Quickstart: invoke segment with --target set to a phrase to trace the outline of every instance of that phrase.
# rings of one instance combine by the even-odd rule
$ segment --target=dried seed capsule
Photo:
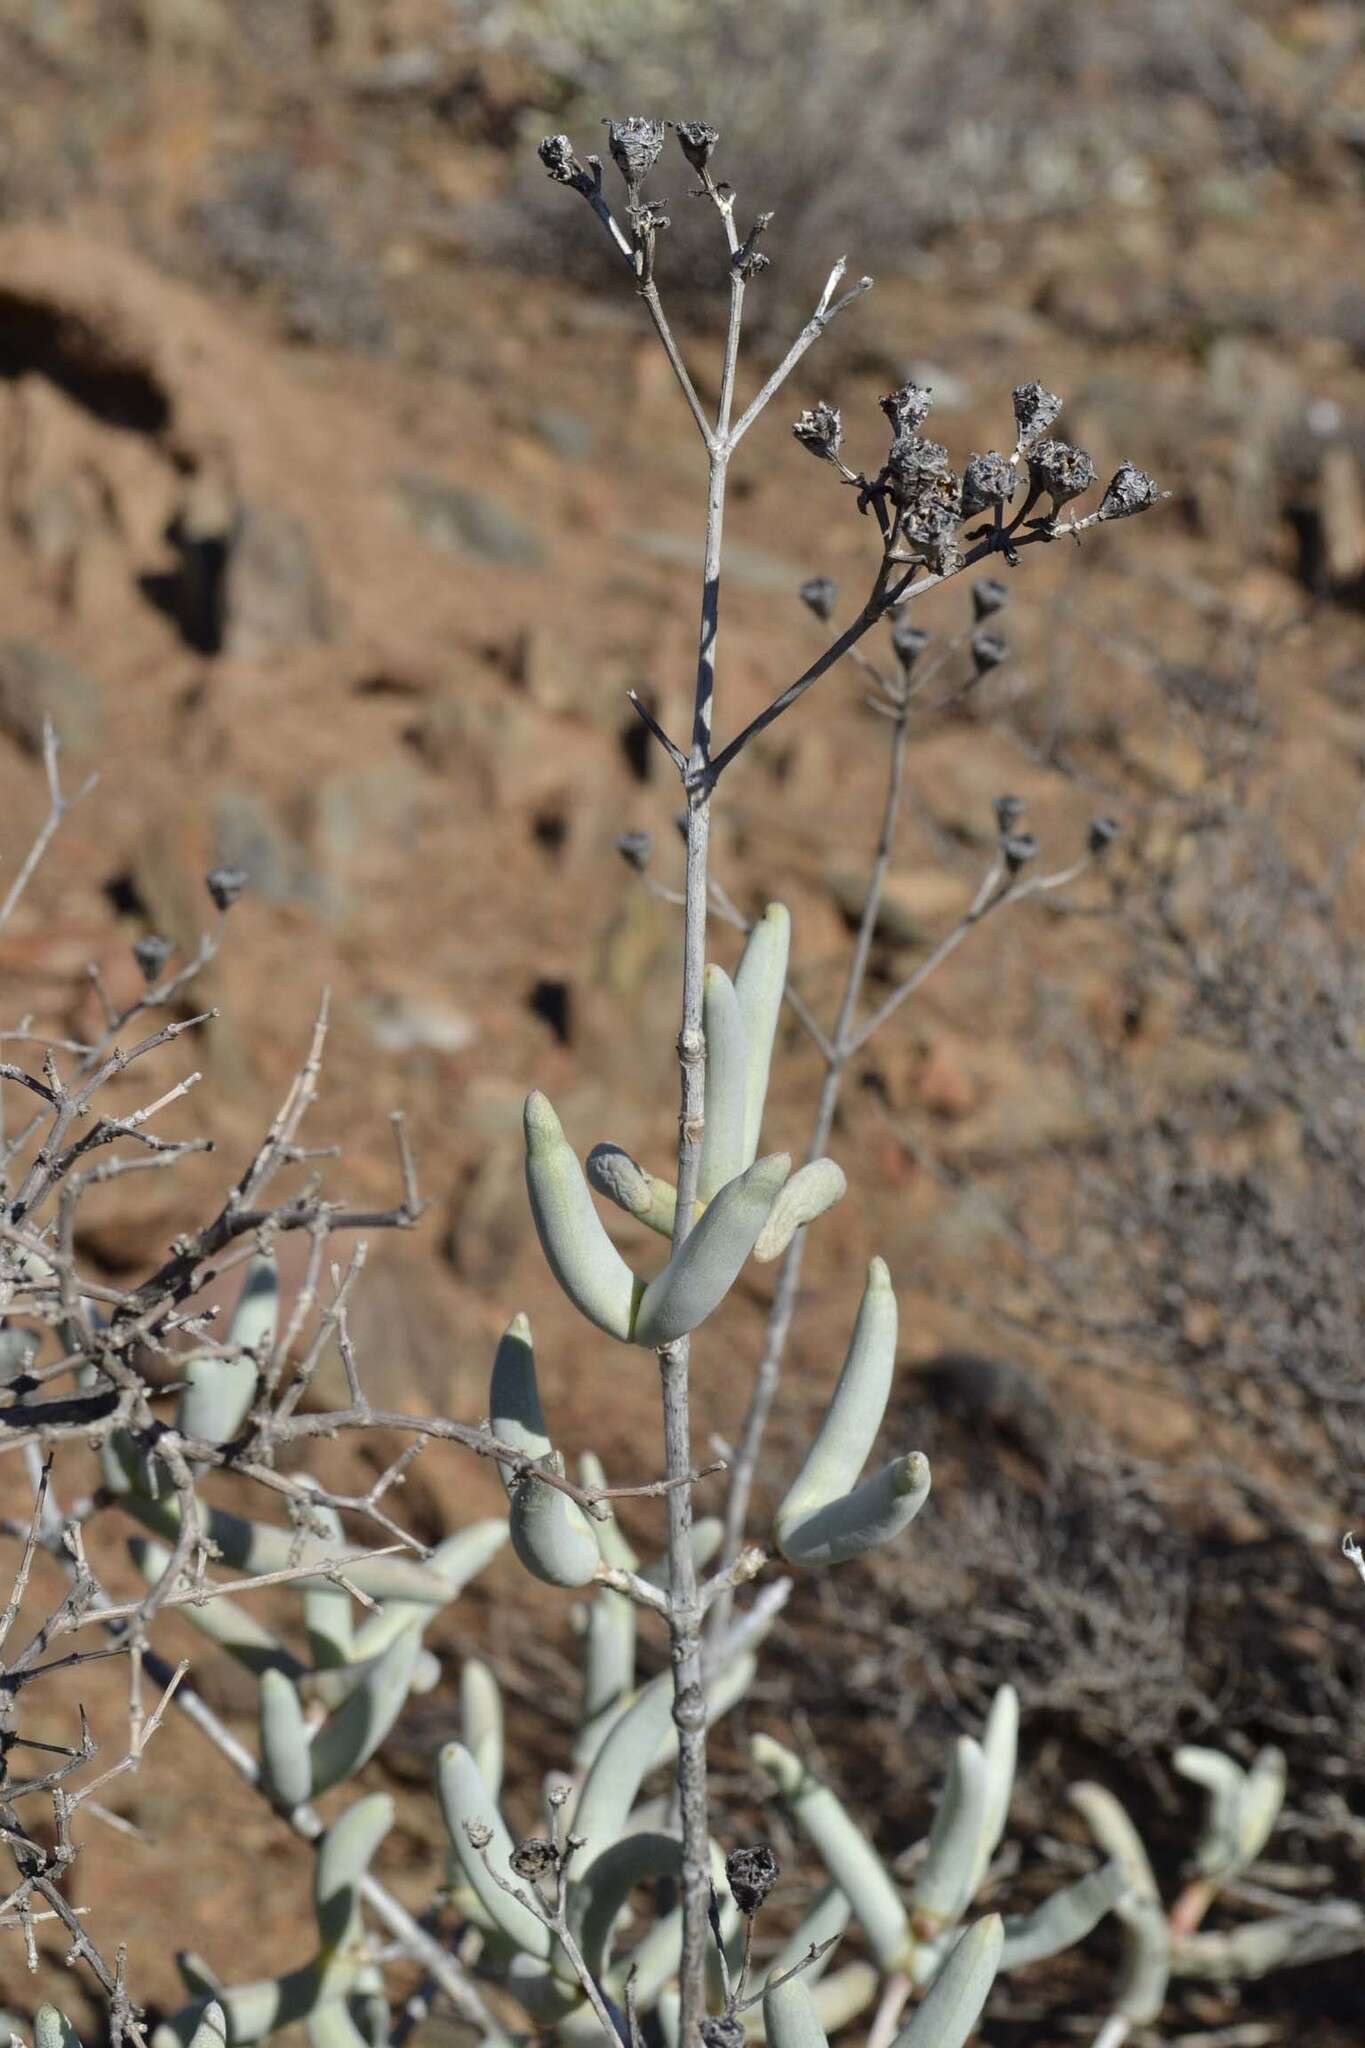
[[[818,618],[827,622],[832,616],[837,596],[837,585],[832,578],[822,576],[809,579],[801,586],[799,594],[801,599]]]
[[[706,122],[698,121],[690,121],[673,124],[680,146],[689,165],[700,174],[707,169],[710,157],[720,138],[718,130]]]
[[[586,175],[575,155],[571,141],[567,134],[561,133],[545,137],[538,146],[538,154],[547,173],[554,181],[572,185]]]
[[[886,466],[892,485],[907,494],[912,493],[928,479],[940,478],[952,473],[946,445],[910,432],[897,435],[889,451]]]
[[[523,1840],[513,1849],[509,1858],[509,1866],[516,1875],[535,1883],[553,1874],[558,1868],[561,1856],[552,1841],[535,1837]]]
[[[1002,794],[993,799],[993,807],[999,831],[1002,835],[1008,835],[1023,816],[1026,807],[1023,799],[1014,794]]]
[[[803,446],[820,459],[837,460],[842,444],[842,422],[839,410],[823,401],[803,412],[793,426],[793,434]]]
[[[218,864],[205,875],[205,884],[216,906],[220,911],[225,912],[234,904],[249,884],[249,875],[243,868]]]
[[[898,437],[890,451],[884,474],[889,494],[901,513],[901,531],[935,573],[944,574],[956,565],[957,556],[955,538],[960,519],[961,483],[942,444],[909,435]]]
[[[623,119],[606,121],[610,153],[629,189],[635,192],[656,162],[662,149],[664,134],[663,122],[649,118],[634,116]]]
[[[1061,412],[1063,400],[1035,381],[1015,388],[1012,395],[1020,449],[1028,449],[1048,430]]]
[[[907,620],[898,620],[893,626],[891,634],[891,644],[902,671],[908,674],[918,658],[931,643],[932,635],[928,630]]]
[[[1007,586],[997,578],[986,577],[975,580],[971,587],[971,592],[974,615],[978,622],[1000,610],[1007,604],[1010,594]]]
[[[970,455],[963,473],[961,508],[966,516],[1006,502],[1014,495],[1020,481],[1018,472],[1007,456],[996,450]]]
[[[1039,842],[1032,832],[1006,834],[1001,841],[1001,854],[1010,873],[1015,874],[1038,854]]]
[[[1099,508],[1099,519],[1108,520],[1131,516],[1148,508],[1158,501],[1161,494],[1154,480],[1130,462],[1124,462],[1109,482]]]
[[[908,380],[905,384],[879,399],[880,407],[890,422],[897,437],[916,433],[931,409],[932,401],[931,389]]]
[[[148,934],[135,942],[132,948],[133,955],[146,983],[150,986],[155,983],[175,949],[172,943],[160,935]]]
[[[1118,836],[1121,829],[1117,821],[1107,816],[1101,816],[1092,820],[1089,828],[1087,845],[1090,853],[1097,856],[1103,854]]]
[[[1040,443],[1029,456],[1030,476],[1035,485],[1051,495],[1055,510],[1090,488],[1096,480],[1096,471],[1088,454],[1063,442],[1049,439]]]
[[[738,1848],[727,1855],[725,1869],[727,1882],[736,1905],[746,1917],[751,1917],[758,1911],[777,1882],[780,1875],[780,1866],[772,1849],[765,1844]]]
[[[1001,635],[985,630],[980,630],[973,634],[971,641],[971,652],[976,675],[980,677],[1008,660],[1010,650],[1007,642]]]

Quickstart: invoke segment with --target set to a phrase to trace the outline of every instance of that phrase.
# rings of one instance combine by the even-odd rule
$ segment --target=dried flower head
[[[1063,400],[1036,381],[1016,387],[1012,395],[1019,447],[1026,450],[1047,432],[1062,410]]]
[[[939,478],[952,474],[948,453],[945,445],[921,436],[911,430],[895,438],[888,453],[886,469],[892,484],[911,491],[926,478]]]
[[[625,120],[607,120],[609,149],[615,163],[632,194],[636,192],[660,155],[664,138],[664,127],[661,121],[645,117],[631,116]]]
[[[1106,488],[1099,509],[1099,519],[1106,520],[1128,517],[1147,509],[1157,502],[1161,494],[1154,480],[1131,463],[1124,461]]]
[[[568,185],[574,184],[585,177],[585,172],[575,155],[571,141],[567,134],[560,133],[543,138],[538,147],[538,155],[551,180]]]
[[[1099,856],[1106,852],[1118,836],[1121,828],[1116,820],[1107,816],[1099,816],[1092,820],[1089,828],[1087,844],[1090,855]]]
[[[1033,832],[1010,832],[1002,838],[1000,846],[1001,854],[1010,873],[1015,874],[1026,864],[1037,856],[1040,844]]]
[[[725,1870],[732,1898],[742,1914],[750,1918],[756,1914],[777,1882],[780,1875],[780,1866],[772,1849],[765,1844],[736,1848],[727,1856]]]
[[[1022,818],[1026,807],[1023,799],[1013,794],[1001,794],[993,799],[993,807],[999,832],[1003,836],[1008,835]]]
[[[960,520],[961,483],[942,444],[910,434],[898,437],[890,451],[884,473],[891,498],[901,512],[901,530],[905,539],[915,547],[935,573],[947,573],[957,562],[956,535]]]
[[[842,445],[842,422],[839,410],[822,401],[813,408],[803,411],[793,427],[793,432],[800,444],[821,459],[836,460]]]
[[[489,1847],[493,1840],[493,1829],[484,1822],[470,1819],[464,1822],[464,1832],[472,1848],[478,1853]]]
[[[916,661],[931,643],[932,635],[927,629],[902,618],[894,623],[891,633],[891,644],[902,671],[908,673]]]
[[[881,408],[891,423],[894,435],[898,437],[916,433],[929,413],[932,403],[931,389],[908,380],[904,385],[882,396],[879,402]]]
[[[509,1866],[516,1875],[535,1883],[553,1874],[558,1868],[560,1857],[559,1851],[551,1841],[543,1838],[528,1838],[515,1846],[509,1857]]]
[[[1091,487],[1096,480],[1097,473],[1088,454],[1061,441],[1049,439],[1040,443],[1029,456],[1030,476],[1035,485],[1052,496],[1054,511]]]
[[[1007,604],[1010,595],[1007,585],[997,578],[985,577],[976,580],[971,587],[971,593],[974,617],[979,622],[999,611]]]
[[[837,596],[837,585],[834,579],[824,576],[809,579],[801,586],[799,595],[808,608],[820,619],[827,622],[832,616]]]
[[[964,513],[983,512],[991,505],[1004,505],[1012,498],[1019,487],[1019,473],[1007,455],[1002,455],[998,449],[990,447],[984,455],[968,455],[966,468],[962,471],[962,509]]]
[[[983,629],[974,633],[971,640],[971,653],[976,675],[980,677],[1004,663],[1009,657],[1009,646],[1002,635]]]
[[[698,120],[672,124],[685,157],[690,166],[700,174],[707,169],[710,157],[719,140],[719,130],[707,123]]]
[[[246,870],[239,867],[219,865],[208,871],[204,878],[205,884],[216,907],[222,912],[226,912],[238,899],[248,886],[250,878]]]
[[[629,867],[636,868],[642,875],[649,864],[650,856],[654,850],[654,842],[648,832],[623,832],[616,843],[616,850]]]
[[[133,955],[146,983],[150,986],[157,980],[174,950],[173,944],[161,935],[149,934],[137,939],[132,948]]]

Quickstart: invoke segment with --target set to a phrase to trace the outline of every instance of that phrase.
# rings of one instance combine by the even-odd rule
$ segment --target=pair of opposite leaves
[[[728,1292],[751,1253],[766,1261],[778,1257],[798,1227],[812,1221],[844,1193],[845,1177],[832,1160],[815,1160],[793,1174],[790,1155],[757,1156],[773,1048],[785,988],[790,944],[790,917],[784,906],[771,903],[751,931],[733,981],[714,964],[706,969],[703,994],[706,1104],[695,1219],[688,1236],[659,1274],[646,1284],[636,1276],[613,1244],[594,1206],[589,1184],[661,1234],[672,1233],[677,1191],[612,1144],[597,1145],[589,1156],[586,1176],[546,1096],[534,1091],[525,1102],[526,1177],[532,1214],[550,1267],[567,1296],[592,1323],[619,1340],[657,1349],[676,1341],[704,1322]]]
[[[792,1174],[789,1154],[756,1157],[790,950],[790,916],[782,904],[770,904],[749,935],[733,982],[715,965],[707,967],[704,989],[706,1104],[696,1222],[655,1279],[643,1284],[614,1246],[594,1206],[588,1183],[659,1232],[671,1231],[677,1192],[613,1145],[595,1147],[585,1174],[549,1101],[534,1091],[525,1104],[526,1174],[532,1215],[551,1270],[579,1311],[611,1336],[655,1349],[673,1343],[703,1323],[725,1297],[751,1253],[763,1261],[780,1255],[795,1233],[839,1200],[847,1183],[835,1161],[819,1158]],[[838,1563],[897,1536],[923,1505],[930,1483],[928,1462],[919,1454],[902,1457],[859,1485],[889,1399],[897,1336],[897,1305],[884,1261],[873,1259],[841,1376],[820,1430],[774,1521],[776,1544],[790,1562],[812,1565]],[[511,1487],[513,1540],[529,1569],[556,1584],[586,1585],[598,1567],[595,1525],[566,1495],[527,1474]],[[495,1360],[491,1406],[494,1432],[539,1462],[555,1458],[540,1410],[528,1324],[519,1317]]]
[[[840,1563],[893,1539],[912,1521],[929,1494],[929,1463],[920,1452],[897,1458],[869,1478],[859,1481],[887,1408],[894,1369],[898,1322],[896,1298],[885,1262],[872,1260],[843,1368],[819,1430],[774,1519],[774,1542],[787,1561],[807,1567]],[[563,1457],[552,1447],[540,1403],[529,1321],[520,1315],[506,1332],[495,1355],[490,1392],[490,1421],[493,1434],[533,1462],[525,1469],[506,1468],[513,1545],[526,1568],[546,1582],[575,1588],[592,1582],[600,1563],[598,1524],[563,1491],[535,1475],[536,1464],[563,1476]]]

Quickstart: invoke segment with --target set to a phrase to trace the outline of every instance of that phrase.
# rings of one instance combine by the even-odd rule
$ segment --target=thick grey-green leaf
[[[749,1255],[792,1165],[788,1154],[777,1154],[759,1161],[719,1191],[667,1266],[645,1288],[635,1321],[635,1341],[647,1348],[660,1348],[689,1333],[708,1318],[730,1290]]]
[[[533,1216],[547,1262],[565,1294],[589,1321],[623,1342],[631,1339],[641,1287],[609,1238],[594,1205],[583,1171],[546,1096],[535,1090],[526,1100],[524,1115],[527,1187]]]
[[[1116,1859],[1053,1893],[1030,1914],[1012,1917],[1005,1922],[1005,1938],[999,1968],[1010,1971],[1056,1955],[1084,1939],[1122,1896],[1127,1886],[1123,1865]]]
[[[893,2048],[963,2048],[975,2029],[998,1970],[1004,1932],[999,1915],[989,1915],[968,1928],[958,1939],[908,2025],[898,2034]]]

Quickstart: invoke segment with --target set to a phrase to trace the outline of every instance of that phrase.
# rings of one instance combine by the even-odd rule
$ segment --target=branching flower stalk
[[[729,310],[715,419],[707,417],[673,338],[654,279],[654,238],[662,219],[641,226],[638,179],[626,178],[638,234],[633,241],[622,235],[601,196],[601,162],[589,157],[587,169],[563,173],[573,156],[565,137],[550,138],[540,152],[552,175],[584,192],[629,264],[706,448],[708,472],[698,651],[690,744],[686,754],[660,734],[680,772],[687,803],[681,1018],[677,1044],[681,1084],[673,1249],[680,1249],[692,1226],[705,1131],[703,995],[709,891],[708,860],[711,794],[716,774],[712,753],[725,503],[729,464],[739,441],[830,321],[872,283],[866,278],[836,299],[844,265],[835,266],[813,318],[738,421],[731,423],[747,281],[768,261],[755,247],[756,233],[742,244],[735,224],[733,195],[717,186],[690,132],[702,124],[686,124],[679,137],[722,221],[729,253]],[[691,1488],[681,1483],[668,1493],[669,1593],[668,1620],[679,1744],[678,1786],[683,1842],[681,1881],[683,1912],[680,2030],[684,2043],[697,2041],[704,2010],[708,1902],[706,1740],[702,1658],[702,1611],[691,1544]],[[659,1350],[666,1474],[682,1481],[692,1468],[689,1390],[690,1337],[684,1336]],[[617,136],[644,123],[612,123],[614,155]]]
[[[972,623],[924,659],[930,636],[903,624],[892,635],[896,673],[887,672],[855,647],[850,656],[870,679],[869,705],[890,721],[885,792],[876,845],[834,1026],[830,1032],[809,1028],[825,1065],[806,1155],[808,1163],[825,1155],[850,1064],[905,1001],[912,998],[992,912],[1073,883],[1106,852],[1118,829],[1109,819],[1094,819],[1085,855],[1058,871],[1026,876],[1019,826],[1024,809],[1017,799],[1003,795],[996,803],[1000,842],[964,913],[871,1015],[860,1020],[858,1013],[904,805],[906,756],[914,708],[965,647],[980,648],[982,617],[999,610],[1009,596],[1004,586],[992,583],[975,586]],[[775,1399],[799,1290],[806,1238],[804,1228],[793,1235],[780,1268],[749,1401],[729,1463],[723,1560],[734,1558],[742,1547],[764,1433]],[[815,579],[802,594],[819,616],[832,601],[834,586],[826,579]],[[721,1639],[728,1624],[732,1596],[727,1593],[714,1607],[707,1623],[713,1640]]]
[[[739,237],[733,191],[716,183],[709,164],[719,136],[705,122],[678,127],[680,147],[722,220],[729,256],[729,307],[716,412],[709,418],[672,334],[655,282],[656,241],[668,218],[641,194],[663,146],[663,124],[635,117],[608,123],[611,153],[626,182],[629,234],[621,229],[603,196],[600,159],[577,160],[568,136],[548,137],[539,152],[549,175],[583,194],[633,274],[707,452],[708,476],[698,655],[689,747],[684,750],[638,707],[679,772],[686,803],[679,1128],[672,1244],[676,1258],[692,1231],[706,1134],[704,997],[710,881],[708,862],[711,799],[721,775],[750,742],[852,650],[876,622],[926,590],[996,553],[1012,564],[1021,546],[1153,503],[1157,489],[1127,464],[1091,519],[1058,526],[1060,507],[1095,475],[1087,457],[1063,448],[1039,466],[1039,437],[1061,406],[1038,386],[1022,387],[1015,400],[1018,436],[1013,458],[978,458],[967,488],[947,469],[946,452],[917,438],[929,398],[911,385],[883,402],[896,434],[887,463],[873,480],[841,461],[842,422],[827,404],[800,416],[796,438],[858,490],[860,510],[874,513],[883,545],[876,577],[859,615],[806,671],[718,752],[713,749],[724,515],[729,465],[737,446],[829,323],[872,285],[867,276],[838,296],[846,263],[836,263],[811,319],[736,422],[732,418],[746,285],[770,260],[757,246],[772,216],[759,214],[746,240]],[[705,2007],[707,1868],[706,1736],[701,1604],[693,1552],[691,1488],[680,1483],[668,1496],[669,1628],[679,1755],[683,1920],[679,2028],[683,2048],[695,2048]],[[900,991],[863,1027],[855,1019],[900,807],[910,690],[905,675],[889,706],[894,723],[887,799],[867,900],[827,1062],[808,1160],[819,1158],[829,1134],[847,1061],[911,988]],[[760,1439],[775,1388],[799,1280],[803,1233],[797,1229],[786,1256],[728,1496],[724,1567],[738,1555]],[[689,1392],[690,1334],[659,1347],[666,1472],[678,1481],[691,1469]],[[1001,855],[959,929],[938,951],[941,959],[1009,890],[1020,863]],[[954,538],[963,514],[989,507],[994,517],[964,556]],[[1031,477],[1023,508],[1007,523],[1002,514],[1027,456]],[[733,1589],[722,1581],[715,1604],[715,1641],[722,1639]],[[1053,498],[1049,519],[1025,523],[1044,492]]]

